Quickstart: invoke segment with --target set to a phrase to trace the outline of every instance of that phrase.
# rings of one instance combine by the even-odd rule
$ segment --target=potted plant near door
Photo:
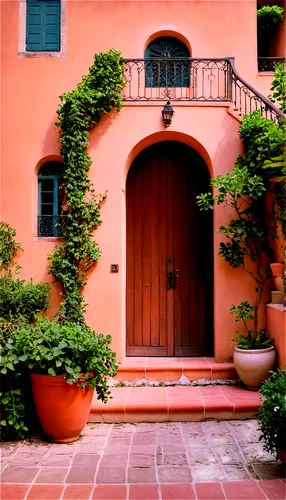
[[[234,353],[234,362],[236,370],[240,378],[243,382],[247,389],[255,390],[261,386],[262,382],[268,378],[270,372],[273,368],[275,364],[275,352],[273,344],[273,339],[269,338],[264,330],[257,331],[248,328],[248,323],[254,321],[255,307],[250,305],[246,300],[237,306],[232,306],[230,312],[236,315],[236,322],[242,321],[244,326],[245,334],[238,332],[238,336],[231,340],[237,343]]]
[[[50,440],[56,442],[71,442],[77,440],[88,418],[93,393],[95,388],[99,399],[106,402],[110,393],[107,382],[108,376],[115,376],[118,367],[115,361],[115,354],[110,348],[111,337],[100,334],[95,334],[86,324],[59,323],[55,320],[38,319],[34,325],[28,325],[19,330],[16,340],[11,351],[11,355],[16,355],[19,363],[24,364],[31,377],[33,394],[37,413],[44,431]]]
[[[277,372],[272,372],[270,377],[265,381],[260,390],[262,397],[263,404],[259,409],[259,424],[262,435],[259,440],[264,439],[264,447],[266,451],[271,453],[285,465],[286,451],[286,408],[285,404],[286,384],[286,367],[282,370],[277,369]]]
[[[275,353],[272,340],[268,338],[265,331],[261,330],[262,322],[259,317],[260,308],[264,286],[268,275],[271,251],[270,244],[273,235],[266,222],[265,203],[265,192],[268,186],[269,175],[263,167],[266,158],[279,155],[285,141],[284,133],[279,124],[263,118],[258,110],[243,117],[239,133],[243,141],[245,153],[244,157],[239,156],[232,171],[212,179],[211,184],[216,194],[201,194],[198,198],[198,204],[201,210],[212,209],[216,205],[223,204],[233,210],[234,216],[228,224],[220,227],[219,232],[225,236],[225,240],[220,243],[219,254],[231,267],[241,269],[252,278],[254,286],[252,293],[255,297],[253,305],[246,301],[231,307],[231,312],[236,314],[238,321],[243,321],[246,329],[246,335],[240,333],[234,340],[238,342],[234,355],[234,363],[240,377],[247,387],[253,389],[258,388],[267,377],[275,362]],[[260,380],[257,373],[260,367],[265,365],[265,354],[270,357],[271,362],[267,369],[263,369]],[[253,321],[250,329],[248,321]],[[254,361],[253,365],[249,365],[250,360]],[[246,366],[241,368],[244,361]]]
[[[275,351],[271,340],[267,338],[265,331],[259,329],[259,308],[269,267],[269,236],[267,228],[264,222],[263,195],[266,189],[261,177],[251,173],[247,167],[236,166],[230,173],[214,178],[211,182],[212,186],[216,189],[218,194],[213,195],[203,194],[198,197],[198,203],[201,209],[213,208],[214,203],[230,206],[235,211],[235,218],[231,219],[228,225],[219,227],[219,232],[225,235],[226,240],[220,243],[219,255],[232,267],[242,269],[254,280],[256,296],[253,306],[247,301],[231,307],[230,312],[236,315],[236,321],[243,321],[246,335],[240,332],[233,340],[238,343],[234,353],[234,364],[240,378],[248,389],[257,389],[269,374],[269,370],[273,369],[275,361]],[[265,367],[265,356],[270,359],[270,364]],[[251,329],[249,322],[252,322]]]

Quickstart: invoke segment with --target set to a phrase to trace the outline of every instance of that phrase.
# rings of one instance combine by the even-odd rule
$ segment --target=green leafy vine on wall
[[[87,275],[92,266],[97,262],[100,256],[100,250],[92,235],[93,231],[101,224],[100,217],[100,206],[106,195],[95,195],[93,187],[88,177],[88,171],[91,165],[91,158],[87,150],[89,142],[89,133],[96,125],[102,116],[113,109],[121,110],[122,105],[121,92],[124,86],[123,65],[124,61],[119,51],[112,49],[104,53],[95,54],[93,64],[89,69],[89,73],[83,76],[82,80],[73,91],[60,95],[61,103],[57,112],[58,120],[56,124],[60,130],[61,155],[64,159],[63,178],[65,195],[62,207],[63,233],[64,244],[56,245],[53,253],[49,256],[50,264],[49,272],[63,285],[63,299],[59,315],[60,321],[68,320],[84,323],[85,305],[82,290],[87,281]]]

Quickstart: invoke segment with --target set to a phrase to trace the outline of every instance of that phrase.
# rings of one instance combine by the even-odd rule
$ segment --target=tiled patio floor
[[[133,500],[198,499],[211,500],[228,499],[236,500],[285,499],[285,482],[281,465],[276,463],[272,456],[263,451],[263,443],[259,441],[259,431],[255,420],[242,421],[238,420],[219,422],[211,420],[206,422],[115,424],[87,424],[79,441],[71,444],[54,444],[37,439],[31,441],[7,443],[2,443],[2,477],[1,500],[48,499],[58,500],[62,499]]]

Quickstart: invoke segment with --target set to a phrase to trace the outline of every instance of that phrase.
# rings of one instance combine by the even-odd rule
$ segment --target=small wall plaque
[[[117,264],[111,264],[111,273],[118,273],[119,271],[119,265]]]

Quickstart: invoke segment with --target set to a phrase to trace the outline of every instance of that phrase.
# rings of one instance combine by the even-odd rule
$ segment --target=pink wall
[[[277,357],[277,366],[281,369],[285,368],[286,362],[286,347],[285,343],[286,323],[286,312],[282,305],[267,304],[266,309],[266,327],[268,332],[270,336],[274,338],[275,342],[274,344],[276,349]]]
[[[255,85],[257,75],[256,54],[256,0],[188,1],[184,2],[170,1],[67,1],[67,53],[65,58],[18,58],[17,50],[18,36],[18,3],[4,0],[1,5],[3,23],[2,68],[2,218],[17,229],[17,236],[26,251],[19,256],[22,277],[36,280],[53,279],[47,273],[47,255],[53,248],[54,240],[38,238],[36,231],[37,199],[37,164],[43,158],[49,158],[59,154],[58,133],[54,125],[60,94],[73,88],[92,63],[93,53],[114,47],[121,50],[125,58],[143,57],[145,45],[153,33],[174,31],[189,40],[193,57],[218,57],[235,56],[237,68],[244,77]],[[207,163],[212,176],[230,171],[242,147],[237,135],[239,122],[227,112],[227,106],[199,106],[174,103],[175,115],[171,127],[166,131],[161,120],[162,103],[139,104],[125,104],[120,114],[110,113],[91,134],[90,151],[93,163],[89,173],[97,192],[108,192],[108,196],[102,207],[102,225],[94,235],[102,250],[102,256],[89,280],[84,294],[88,303],[87,321],[96,330],[113,336],[113,346],[121,359],[125,352],[125,182],[129,166],[138,152],[149,144],[162,140],[176,140],[187,143],[199,151]],[[235,332],[235,323],[229,313],[230,306],[251,298],[252,283],[250,278],[231,268],[216,255],[220,238],[217,234],[218,227],[228,219],[228,211],[221,206],[214,214],[215,263],[215,354],[218,361],[228,360],[233,351],[233,346],[228,340]],[[113,262],[121,265],[119,274],[110,274],[110,266]],[[53,309],[58,306],[55,299]],[[55,289],[52,296],[58,296]]]

